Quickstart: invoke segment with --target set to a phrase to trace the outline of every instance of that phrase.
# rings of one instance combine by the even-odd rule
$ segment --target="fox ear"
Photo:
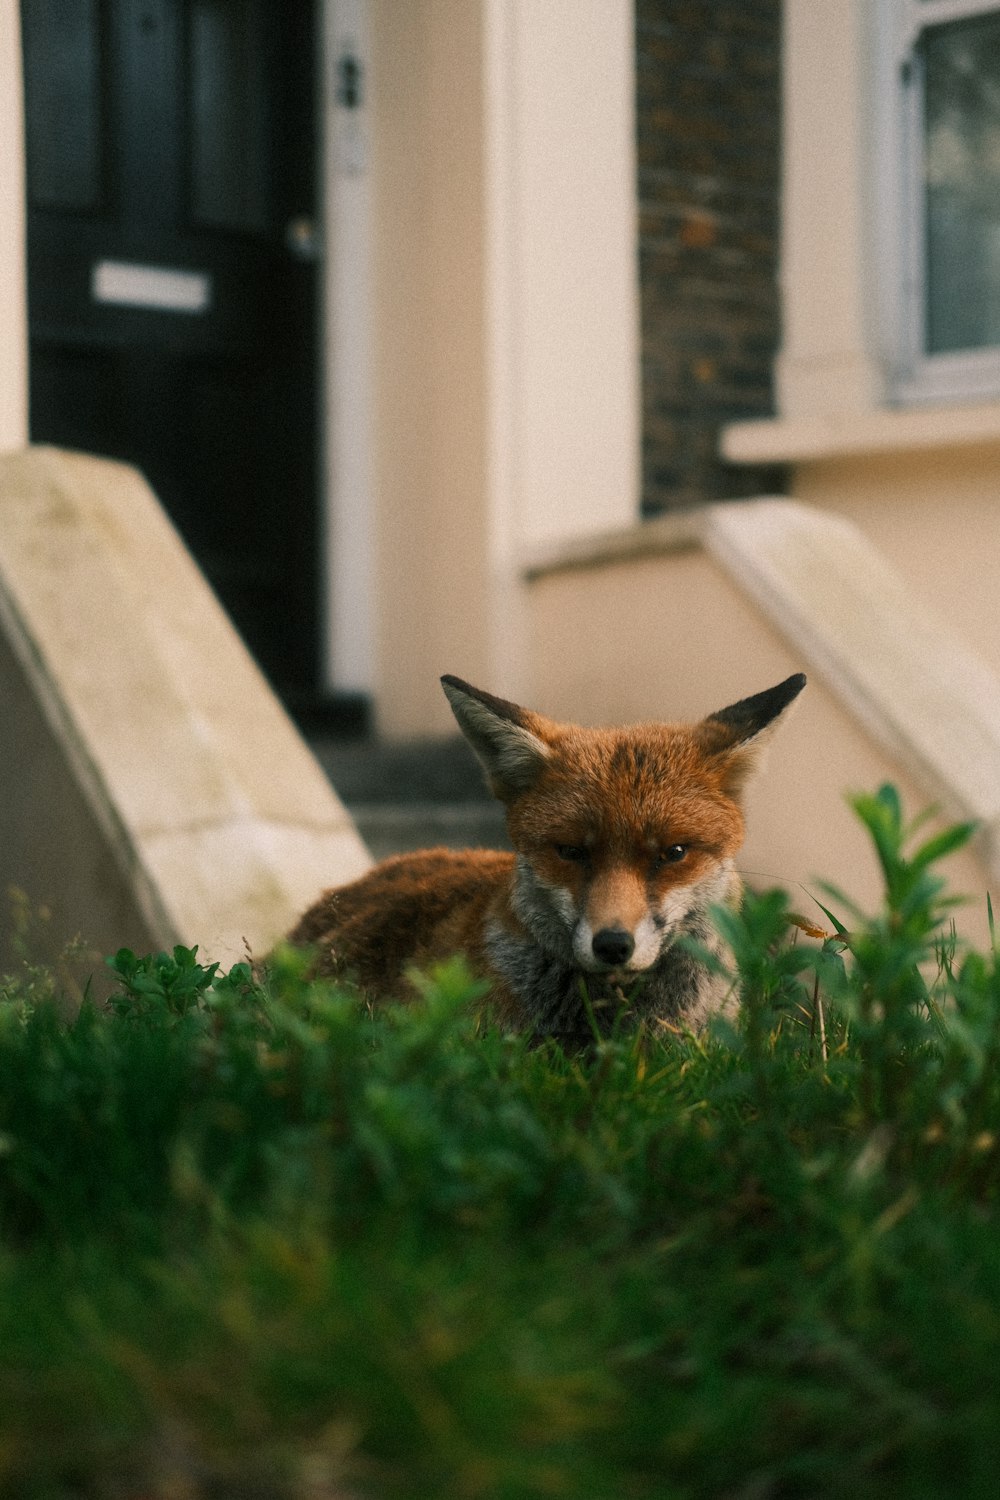
[[[538,734],[544,721],[537,715],[514,704],[475,688],[454,676],[446,675],[441,678],[441,683],[462,732],[483,766],[491,789],[500,798],[528,789],[534,782],[551,753],[550,748]]]
[[[710,715],[697,726],[696,736],[709,752],[724,757],[726,789],[737,793],[751,772],[759,768],[763,759],[763,753],[779,725],[806,684],[806,676],[798,672],[772,688],[737,702]]]

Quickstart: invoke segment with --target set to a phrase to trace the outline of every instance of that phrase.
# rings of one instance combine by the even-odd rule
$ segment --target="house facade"
[[[444,727],[436,678],[446,668],[513,690],[526,685],[517,628],[517,558],[529,546],[632,522],[639,513],[639,361],[635,237],[634,22],[631,5],[613,0],[406,0],[307,0],[314,25],[319,222],[307,230],[323,248],[318,273],[320,503],[313,558],[320,595],[320,677],[328,692],[370,694],[383,730],[407,734]],[[35,203],[26,208],[22,48],[37,25],[44,43],[52,34],[51,7],[2,0],[2,276],[3,443],[15,447],[28,438],[25,227]],[[129,44],[151,46],[182,11],[194,46],[220,7],[112,4],[80,8]],[[175,329],[196,327],[197,312],[131,307],[122,318],[159,315]],[[103,267],[135,276],[128,253],[93,251],[92,288]],[[236,27],[262,7],[230,4]],[[151,269],[206,274],[188,261]],[[206,293],[204,319],[216,310]]]
[[[812,674],[807,705],[775,748],[772,773],[753,801],[746,867],[761,877],[805,882],[817,869],[857,890],[864,847],[843,805],[843,789],[893,777],[914,805],[938,795],[947,810],[1000,820],[1000,725],[993,721],[1000,632],[992,575],[1000,437],[1000,333],[995,334],[995,78],[1000,5],[966,0],[756,0],[753,5],[652,0],[318,0],[303,7],[314,24],[317,216],[291,214],[282,239],[293,261],[315,267],[319,379],[318,516],[310,551],[318,587],[318,678],[327,694],[366,696],[385,735],[437,734],[453,727],[436,679],[445,670],[566,718],[615,720],[700,715],[803,666]],[[25,156],[23,22],[51,8],[0,0],[0,446],[16,450],[28,441],[30,377],[26,239],[32,212]],[[153,265],[99,251],[83,285],[129,323],[128,295],[186,297],[189,320],[215,305],[201,264]],[[250,0],[223,6],[95,0],[85,11],[130,18],[149,41],[160,15],[185,13],[191,36],[213,37],[211,17],[267,14]],[[780,484],[793,503],[701,510],[701,503],[774,490]],[[966,881],[975,886],[1000,850],[990,830]],[[252,193],[223,214],[253,214]],[[874,614],[856,588],[863,577],[874,594]],[[276,549],[286,497],[277,487]]]
[[[301,174],[300,155],[315,163],[315,208],[290,196],[274,210],[304,242],[316,281],[312,328],[297,325],[321,387],[318,424],[289,431],[285,466],[314,441],[317,468],[271,478],[258,506],[245,493],[284,436],[244,419],[244,462],[214,476],[215,490],[239,495],[229,515],[207,494],[224,548],[245,547],[246,600],[231,586],[227,604],[261,656],[310,590],[317,608],[300,607],[300,650],[322,693],[370,698],[387,733],[421,732],[444,725],[435,683],[443,665],[515,691],[531,688],[517,621],[523,612],[521,565],[534,549],[637,523],[640,517],[776,486],[779,474],[722,460],[717,437],[725,421],[771,414],[776,311],[780,4],[675,5],[671,0],[406,0],[299,0],[282,11],[308,17],[315,58],[290,85],[315,101],[293,121],[303,145],[284,170]],[[25,326],[25,239],[39,266],[47,253],[50,221],[68,205],[66,238],[77,246],[82,300],[103,301],[101,339],[144,337],[135,368],[152,382],[157,319],[175,342],[193,329],[186,360],[164,378],[184,388],[163,437],[172,450],[195,448],[199,406],[216,461],[221,427],[242,420],[234,399],[222,407],[197,337],[217,307],[114,307],[98,280],[174,275],[198,296],[198,276],[223,301],[225,271],[210,240],[173,239],[170,216],[243,232],[245,254],[255,247],[251,189],[199,206],[226,165],[227,133],[253,134],[199,109],[199,89],[264,114],[275,101],[236,60],[227,70],[217,15],[252,37],[263,25],[253,0],[218,7],[110,0],[81,8],[70,26],[48,5],[2,0],[5,86],[5,444],[44,439],[129,458],[144,468],[225,599],[232,557],[212,573],[210,527],[191,511],[205,458],[160,463],[141,432],[110,430],[100,414],[129,404],[96,356],[86,371],[87,402],[74,366],[91,305],[53,335],[50,298],[36,265],[31,331]],[[145,257],[109,220],[102,230],[100,197],[140,200],[154,166],[133,147],[161,79],[153,66],[175,32],[177,57],[164,64],[186,100],[180,130],[194,141],[179,198],[146,233]],[[251,514],[270,509],[282,519],[248,540]],[[283,510],[312,483],[317,514]],[[253,176],[253,161],[230,152],[230,175]],[[79,184],[89,171],[103,185],[88,202]],[[29,341],[37,368],[28,420]],[[305,55],[303,20],[289,43]],[[110,139],[115,119],[138,122]],[[262,280],[260,298],[285,295]],[[157,128],[171,129],[165,100]],[[269,580],[279,598],[268,615]]]

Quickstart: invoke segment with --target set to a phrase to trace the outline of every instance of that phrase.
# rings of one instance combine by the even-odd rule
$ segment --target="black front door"
[[[31,438],[128,460],[144,471],[260,663],[281,691],[298,695],[316,685],[316,349],[314,5],[305,0],[22,0],[26,95]]]

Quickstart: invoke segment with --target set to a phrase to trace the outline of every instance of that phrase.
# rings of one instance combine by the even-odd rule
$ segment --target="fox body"
[[[740,793],[766,741],[806,682],[801,674],[691,725],[655,724],[609,729],[560,724],[447,676],[441,680],[461,729],[483,766],[490,788],[505,806],[512,852],[435,849],[388,859],[356,882],[321,895],[288,936],[291,944],[314,948],[318,973],[351,977],[374,999],[404,995],[409,971],[462,952],[475,973],[489,982],[492,1008],[504,1025],[571,1042],[611,1028],[616,1015],[694,1029],[730,1001],[730,985],[676,940],[683,934],[716,953],[722,948],[708,916],[712,904],[738,904],[742,887],[733,862],[745,834]]]

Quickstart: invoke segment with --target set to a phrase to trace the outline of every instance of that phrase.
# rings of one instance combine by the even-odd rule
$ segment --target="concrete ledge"
[[[701,546],[704,511],[692,510],[663,516],[628,527],[538,547],[521,558],[521,573],[528,582],[556,573],[598,567],[639,558],[687,551]]]
[[[939,407],[923,406],[904,409],[880,409],[812,419],[772,419],[731,424],[723,430],[720,446],[723,456],[733,463],[752,464],[796,463],[831,458],[1000,444],[1000,402]]]
[[[0,621],[11,686],[36,730],[17,739],[0,736],[0,751],[17,758],[3,766],[6,806],[0,810],[0,876],[53,908],[64,938],[78,929],[98,946],[136,941],[161,947],[181,940],[226,963],[242,956],[245,941],[261,954],[321,888],[358,876],[371,861],[345,809],[258,670],[141,475],[124,465],[37,447],[0,458]],[[71,860],[60,824],[65,817],[65,835],[100,843],[86,869],[102,871],[89,891],[66,879]]]

